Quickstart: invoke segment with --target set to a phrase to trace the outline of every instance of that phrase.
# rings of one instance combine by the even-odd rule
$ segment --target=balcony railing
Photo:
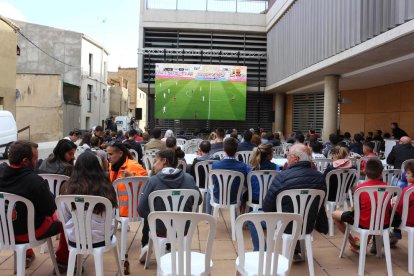
[[[146,9],[151,9],[182,10],[199,11],[229,12],[240,13],[266,13],[268,8],[268,0],[196,0],[198,1],[190,0],[146,0]]]

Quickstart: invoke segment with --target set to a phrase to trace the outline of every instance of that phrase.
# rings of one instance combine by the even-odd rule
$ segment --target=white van
[[[3,158],[8,158],[8,148],[12,142],[17,141],[17,127],[16,122],[11,112],[7,111],[0,111],[0,157],[2,154]]]
[[[118,131],[121,130],[125,133],[125,132],[130,130],[130,126],[129,124],[131,120],[131,117],[125,116],[118,116],[116,117],[115,118],[115,122],[117,126],[117,129]]]

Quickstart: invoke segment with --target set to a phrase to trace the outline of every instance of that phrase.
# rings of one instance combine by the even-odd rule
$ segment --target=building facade
[[[46,75],[59,75],[62,83],[59,95],[62,97],[63,123],[62,132],[56,135],[62,138],[69,132],[74,129],[88,129],[101,124],[107,117],[109,113],[109,95],[106,84],[107,78],[107,59],[108,53],[102,46],[83,34],[75,32],[31,23],[16,21],[23,35],[18,35],[18,42],[21,53],[17,60],[17,73],[21,74]],[[38,116],[34,112],[31,116]]]
[[[15,118],[16,114],[16,71],[17,45],[17,36],[16,32],[19,28],[9,20],[5,18],[0,16],[0,87],[0,110],[6,110],[11,112]]]
[[[214,126],[238,126],[244,128],[258,124],[289,134],[293,132],[313,129],[322,134],[325,141],[330,133],[349,131],[353,133],[379,130],[390,132],[390,122],[397,122],[413,137],[414,127],[409,120],[414,115],[413,76],[410,72],[414,66],[414,6],[411,0],[394,1],[378,0],[323,1],[318,0],[229,1],[217,8],[212,1],[204,0],[193,6],[185,5],[182,0],[171,1],[171,6],[162,6],[151,0],[141,0],[140,43],[139,68],[143,68],[139,78],[140,88],[150,90],[149,114],[153,113],[151,104],[153,67],[156,62],[195,63],[201,62],[233,64],[224,57],[220,60],[195,54],[196,50],[232,50],[245,54],[252,50],[264,53],[266,58],[242,61],[248,66],[248,87],[247,111],[255,114],[246,118],[246,122],[214,122]],[[160,121],[159,125],[175,126],[183,123]],[[200,125],[193,122],[184,122],[190,129]],[[265,2],[263,11],[257,12],[258,3]],[[192,56],[185,54],[187,49],[192,49]],[[246,5],[255,5],[246,10]],[[170,55],[175,52],[184,54]],[[253,100],[249,103],[249,95]]]

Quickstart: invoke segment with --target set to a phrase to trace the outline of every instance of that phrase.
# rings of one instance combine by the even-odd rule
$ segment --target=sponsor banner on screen
[[[214,65],[188,64],[172,64],[162,63],[164,64],[157,63],[155,70],[156,78],[161,79],[196,80],[224,81],[233,82],[246,82],[247,78],[247,66]]]

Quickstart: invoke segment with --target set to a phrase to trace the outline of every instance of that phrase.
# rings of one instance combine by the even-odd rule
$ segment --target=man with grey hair
[[[305,144],[296,144],[291,147],[287,156],[288,162],[287,161],[288,168],[277,175],[271,184],[264,200],[262,206],[264,212],[276,212],[276,201],[277,195],[286,190],[295,189],[314,189],[326,191],[326,187],[325,180],[322,174],[312,167],[312,157],[310,149]],[[328,231],[328,223],[323,203],[318,211],[317,209],[319,202],[315,200],[310,209],[307,224],[306,233],[308,234],[312,232],[314,228],[318,231],[326,234]],[[293,212],[293,207],[291,201],[283,201],[282,206],[282,210],[277,210],[280,212]],[[296,254],[300,253],[298,249],[295,253]]]

